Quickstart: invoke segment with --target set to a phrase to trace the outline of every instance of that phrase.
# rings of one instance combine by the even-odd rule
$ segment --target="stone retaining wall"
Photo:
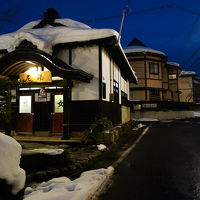
[[[126,134],[130,131],[131,131],[134,126],[135,126],[137,122],[133,121],[130,121],[124,124],[120,125],[119,125],[111,129],[112,130],[107,130],[103,132],[103,137],[105,145],[106,144],[112,144],[116,142],[120,137]]]

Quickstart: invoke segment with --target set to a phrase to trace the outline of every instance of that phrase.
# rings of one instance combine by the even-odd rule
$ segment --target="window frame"
[[[149,62],[149,72],[150,74],[159,75],[159,63]]]

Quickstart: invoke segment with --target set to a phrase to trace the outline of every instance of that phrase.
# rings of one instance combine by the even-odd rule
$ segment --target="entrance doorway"
[[[53,105],[52,122],[52,133],[55,134],[63,133],[63,93],[54,93],[53,96]]]
[[[19,97],[19,107],[18,124],[18,132],[28,132],[32,133],[33,129],[33,111],[32,98],[32,94],[21,94]]]
[[[51,102],[35,102],[34,105],[34,117],[35,131],[49,131],[50,133],[51,129]]]

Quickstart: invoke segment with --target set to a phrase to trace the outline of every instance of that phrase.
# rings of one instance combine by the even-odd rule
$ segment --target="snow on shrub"
[[[25,183],[25,171],[21,168],[20,167],[20,161],[22,149],[21,145],[14,139],[13,138],[2,133],[0,133],[0,179],[5,179],[8,184],[12,185],[12,194],[16,194],[24,187]]]

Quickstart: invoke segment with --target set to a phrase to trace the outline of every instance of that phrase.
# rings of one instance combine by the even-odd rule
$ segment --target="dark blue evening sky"
[[[171,61],[180,63],[187,70],[196,71],[200,77],[200,0],[103,0],[99,1],[93,0],[25,0],[0,0],[0,17],[6,12],[8,8],[17,12],[15,16],[8,22],[4,22],[0,21],[0,34],[2,34],[15,31],[28,22],[41,18],[45,10],[50,7],[54,8],[58,11],[61,18],[69,18],[86,23],[93,28],[111,28],[119,31],[123,10],[128,4],[127,14],[125,17],[122,32],[121,44],[124,47],[135,37],[151,48],[162,51],[168,56],[168,60]]]

